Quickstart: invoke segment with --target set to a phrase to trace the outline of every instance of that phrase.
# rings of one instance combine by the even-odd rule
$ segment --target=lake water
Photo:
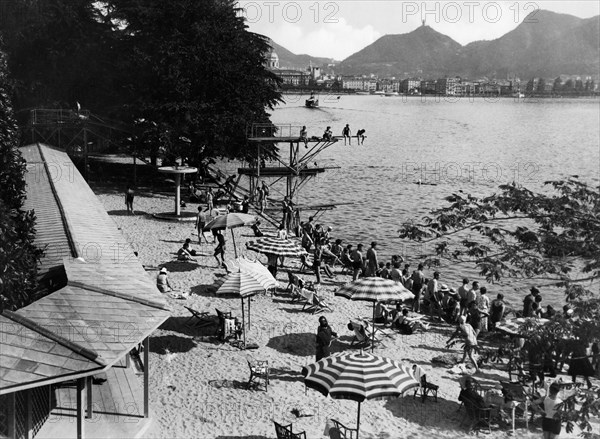
[[[276,108],[272,115],[274,124],[306,125],[309,136],[320,136],[329,124],[335,135],[341,135],[342,128],[348,123],[354,135],[358,129],[365,129],[367,137],[363,145],[344,146],[344,141],[338,141],[315,159],[320,166],[340,166],[309,181],[297,201],[303,204],[340,203],[339,207],[321,217],[318,222],[334,227],[334,237],[343,238],[345,243],[364,243],[366,248],[372,240],[378,240],[380,256],[403,255],[414,269],[419,261],[414,256],[423,253],[433,253],[433,249],[400,240],[396,231],[404,222],[418,220],[431,209],[445,206],[444,197],[458,190],[476,195],[492,194],[500,184],[515,181],[535,191],[542,190],[544,181],[578,175],[581,179],[598,185],[600,168],[600,106],[598,100],[586,99],[450,99],[427,97],[396,97],[345,95],[338,96],[321,96],[320,109],[308,109],[303,106],[306,96],[286,95],[286,103]],[[473,266],[467,265],[442,266],[442,282],[458,288],[464,275],[474,280],[479,277]],[[520,301],[530,283],[511,283],[488,286],[491,298],[501,291],[515,303]],[[545,302],[564,303],[562,291],[546,288],[542,290]]]

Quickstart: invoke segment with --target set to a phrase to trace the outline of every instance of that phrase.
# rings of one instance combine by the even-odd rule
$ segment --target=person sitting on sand
[[[385,324],[386,324],[388,320],[389,312],[385,305],[381,302],[377,302],[375,308],[375,314],[374,323]]]
[[[264,233],[261,231],[259,225],[260,227],[261,222],[259,221],[258,221],[250,227],[254,233],[255,238],[256,237],[260,237],[264,236]]]
[[[412,319],[408,316],[409,314],[409,310],[405,308],[403,310],[400,304],[396,304],[396,315],[392,322],[392,327],[396,329],[401,333],[407,335],[413,334],[416,329],[429,330],[429,324],[424,324],[417,319]]]
[[[183,244],[183,245],[178,251],[177,255],[177,259],[180,261],[196,261],[192,256],[191,252],[190,251],[190,246],[188,242],[187,242]]]
[[[167,293],[171,291],[172,291],[172,289],[168,280],[168,272],[166,267],[162,267],[157,277],[157,287],[161,293]]]
[[[391,262],[387,262],[381,269],[378,276],[384,279],[390,279],[391,273]],[[383,262],[381,262],[380,265],[383,265]]]

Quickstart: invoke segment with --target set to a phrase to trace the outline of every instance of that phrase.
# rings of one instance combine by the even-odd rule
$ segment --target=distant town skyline
[[[294,53],[342,60],[364,48],[385,34],[401,34],[411,32],[422,24],[422,20],[437,31],[448,36],[463,45],[479,40],[492,40],[498,38],[517,27],[527,15],[539,9],[571,15],[581,18],[589,18],[600,14],[600,3],[595,1],[438,1],[384,1],[362,0],[326,1],[241,1],[237,4],[242,8],[250,31],[265,35]],[[535,26],[535,15],[532,15],[530,25]]]

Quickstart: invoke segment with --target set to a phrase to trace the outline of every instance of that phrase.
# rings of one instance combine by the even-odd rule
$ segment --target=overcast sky
[[[299,1],[262,0],[258,1],[240,1],[239,5],[244,9],[250,31],[265,35],[294,53],[333,58],[340,61],[387,34],[401,34],[411,32],[420,25],[423,18],[430,27],[464,45],[475,40],[492,40],[501,36],[513,29],[535,10],[542,9],[573,15],[582,18],[597,16],[600,12],[600,2],[595,0],[575,1],[437,1],[393,1],[389,0]],[[532,16],[530,25],[535,25],[535,15]]]

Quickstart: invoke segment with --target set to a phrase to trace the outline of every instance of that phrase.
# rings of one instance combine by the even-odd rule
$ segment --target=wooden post
[[[85,384],[86,378],[78,378],[77,381],[77,407],[76,411],[77,421],[77,439],[83,439],[84,435],[84,398]]]
[[[86,377],[86,385],[87,389],[86,400],[87,409],[86,414],[86,418],[91,419],[93,416],[93,403],[92,405],[93,397],[93,376],[90,376]]]
[[[15,408],[15,397],[16,393],[14,392],[6,395],[7,411],[6,409],[7,417],[7,428],[8,438],[12,438],[16,437],[16,430],[15,415],[16,417]]]
[[[25,439],[33,439],[32,424],[32,403],[31,398],[32,390],[25,390]]]
[[[143,364],[144,368],[144,418],[149,418],[149,337],[146,337],[143,342],[144,356]]]

